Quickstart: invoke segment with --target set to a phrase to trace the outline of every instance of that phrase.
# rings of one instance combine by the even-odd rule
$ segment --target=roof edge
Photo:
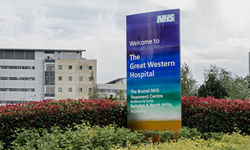
[[[73,51],[77,51],[80,52],[78,51],[84,52],[87,50],[79,49],[57,49],[43,48],[0,48],[0,50],[27,50],[42,51],[67,51],[71,52]]]

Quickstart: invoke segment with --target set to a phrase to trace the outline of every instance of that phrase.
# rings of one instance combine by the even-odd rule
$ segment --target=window
[[[56,52],[54,51],[46,51],[43,53],[48,54],[54,54]]]
[[[80,66],[80,70],[82,70],[82,68],[84,67]]]
[[[1,50],[0,53],[0,59],[23,59],[34,60],[35,58],[35,51],[29,50],[28,51],[22,50]]]
[[[4,50],[0,50],[0,59],[4,59]]]
[[[22,92],[33,92],[36,90],[33,88],[0,88],[0,91],[6,91],[17,92],[21,91]]]
[[[8,50],[10,51],[5,51],[5,59],[14,59],[14,51]]]
[[[83,79],[83,77],[81,75],[79,78],[79,81],[82,81]]]
[[[68,92],[72,92],[72,88],[68,88]]]
[[[24,53],[25,55],[25,51],[20,51],[22,50],[18,51],[15,51],[15,59],[24,59],[25,58]]]
[[[58,92],[62,92],[62,88],[60,86],[58,89]]]
[[[92,70],[92,66],[89,66],[89,70]]]
[[[45,94],[47,94],[49,96],[53,97],[55,93],[55,89],[53,85],[48,85],[46,86],[45,87]]]
[[[79,92],[82,92],[82,88],[79,88]]]
[[[62,76],[58,76],[58,80],[61,81],[62,81]]]
[[[0,77],[0,80],[35,80],[35,77]]]
[[[35,52],[33,51],[25,51],[25,59],[32,59],[30,60],[35,59]]]
[[[55,65],[53,64],[46,64],[46,71],[55,71]]]
[[[35,69],[35,66],[0,66],[0,69]]]
[[[62,65],[58,65],[58,70],[62,70]]]
[[[70,65],[68,66],[69,70],[72,70],[72,65]]]
[[[70,81],[72,81],[72,76],[69,76],[68,79]]]

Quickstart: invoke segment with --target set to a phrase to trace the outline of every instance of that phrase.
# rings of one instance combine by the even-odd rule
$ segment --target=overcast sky
[[[203,71],[212,64],[225,68],[234,74],[245,77],[248,73],[248,53],[250,49],[250,1],[246,0],[0,0],[0,48],[60,48],[87,49],[83,56],[89,59],[96,59],[98,67],[98,83],[104,83],[109,81],[126,75],[126,15],[153,11],[179,8],[181,12],[181,61],[186,63],[191,67],[193,76],[202,84],[203,78]]]

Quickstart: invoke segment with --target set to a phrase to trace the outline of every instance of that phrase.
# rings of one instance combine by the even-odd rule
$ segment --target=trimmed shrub
[[[127,147],[123,148],[123,147],[116,146],[113,150],[148,150],[176,150],[216,150],[245,150],[249,149],[250,145],[250,136],[245,136],[239,134],[239,133],[235,133],[231,135],[226,134],[226,135],[221,136],[223,137],[219,140],[212,139],[212,138],[207,140],[201,139],[179,139],[176,143],[175,141],[155,144],[150,143],[148,144],[141,144],[140,146],[136,145],[131,145],[127,144]]]
[[[182,125],[191,128],[195,128],[199,131],[204,132],[225,132],[223,133],[229,132],[231,133],[235,131],[239,130],[243,133],[250,134],[250,99],[246,100],[235,100],[217,99],[210,97],[205,98],[191,97],[182,97]]]
[[[174,138],[174,135],[175,133],[171,131],[166,130],[162,131],[153,130],[155,131],[146,130],[144,131],[142,130],[138,132],[143,133],[144,136],[145,134],[145,138],[144,138],[146,141],[155,143],[164,142],[171,140],[175,139]]]
[[[33,128],[44,128],[48,129],[52,126],[56,125],[62,129],[66,129],[68,125],[72,126],[74,123],[79,124],[83,121],[87,121],[92,125],[99,125],[101,126],[115,123],[119,127],[127,127],[127,113],[126,102],[123,103],[110,100],[73,100],[69,99],[67,100],[61,100],[57,101],[47,100],[39,102],[34,102],[23,104],[0,106],[0,139],[7,144],[11,142],[14,138],[10,137],[13,135],[15,129],[20,128],[32,129]],[[191,97],[182,97],[182,123],[184,127],[195,128],[202,133],[207,132],[231,132],[239,130],[243,133],[250,134],[250,100],[235,100],[217,99],[209,97],[205,98]],[[170,138],[170,133],[166,133],[166,135],[160,135],[160,141]],[[215,136],[217,135],[208,133],[206,137]],[[153,135],[152,138],[158,139],[159,137]],[[162,139],[161,137],[167,137]]]
[[[0,143],[0,150],[4,149],[4,144],[1,140]]]
[[[56,125],[63,129],[69,125],[73,125],[73,123],[81,124],[83,120],[88,122],[92,125],[106,125],[115,123],[119,127],[126,126],[126,107],[124,103],[108,100],[82,100],[84,99],[74,100],[69,99],[67,100],[61,100],[57,101],[47,100],[39,102],[33,102],[25,104],[9,105],[4,106],[0,106],[0,139],[6,143],[10,142],[12,139],[10,135],[12,135],[15,129],[20,128],[32,129],[33,128],[44,128],[48,129],[52,126]]]
[[[138,144],[143,142],[144,135],[141,133],[133,132],[129,129],[125,128],[118,128],[114,125],[110,125],[101,127],[96,125],[92,126],[85,123],[77,125],[71,128],[67,128],[65,132],[58,127],[54,127],[49,131],[45,129],[18,130],[14,140],[11,144],[11,149],[71,149],[103,149],[107,150],[110,149],[116,145],[118,145],[121,147],[125,147],[127,142],[128,142],[134,145]]]
[[[219,132],[207,132],[203,133],[199,132],[196,128],[191,128],[183,127],[179,130],[178,134],[178,138],[181,139],[197,139],[201,138],[206,140],[212,138],[216,140],[221,140],[221,139],[224,134],[225,133]]]
[[[178,138],[185,138],[196,139],[201,137],[201,133],[195,128],[190,128],[185,127],[181,128],[178,132]]]

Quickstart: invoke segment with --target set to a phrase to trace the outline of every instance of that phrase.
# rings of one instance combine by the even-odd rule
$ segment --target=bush
[[[179,139],[176,143],[175,141],[155,144],[150,143],[148,144],[141,144],[140,146],[136,145],[129,145],[128,143],[128,146],[124,148],[118,146],[112,149],[119,150],[143,150],[147,149],[154,150],[187,150],[202,150],[212,150],[210,149],[219,150],[245,150],[249,149],[250,145],[250,136],[245,136],[239,134],[239,133],[235,133],[231,135],[226,134],[226,135],[221,136],[223,137],[219,140],[212,139],[212,138],[207,140],[201,139],[194,139],[194,140],[187,138],[189,139]]]
[[[17,130],[17,134],[15,137],[16,140],[13,141],[11,147],[13,149],[110,149],[116,145],[118,145],[121,147],[125,147],[127,142],[134,144],[142,143],[144,136],[142,133],[134,132],[126,128],[118,128],[114,125],[110,125],[102,127],[98,126],[91,126],[85,123],[80,125],[76,125],[72,128],[68,128],[65,132],[58,127],[53,127],[50,132],[45,129]]]
[[[1,140],[0,143],[0,150],[4,149],[4,144]]]
[[[204,132],[222,132],[226,133],[227,132],[231,133],[235,131],[239,130],[243,133],[250,134],[250,100],[235,100],[217,99],[209,97],[205,98],[191,97],[182,97],[182,125],[191,128],[195,128],[199,131]]]
[[[175,139],[174,138],[174,132],[166,130],[162,131],[156,131],[158,130],[153,131],[147,130],[145,131],[142,130],[138,132],[144,133],[142,134],[146,137],[144,138],[145,140],[150,142],[151,140],[154,143],[165,142],[171,140]]]
[[[127,123],[127,112],[126,103],[124,103],[108,100],[69,100],[64,100],[54,101],[50,100],[38,102],[32,102],[27,104],[23,104],[0,106],[0,139],[8,145],[14,138],[11,137],[15,129],[20,128],[32,129],[33,128],[44,128],[48,129],[52,126],[56,125],[62,129],[65,129],[68,125],[72,126],[75,123],[80,124],[82,120],[87,121],[92,125],[98,125],[102,126],[114,123],[120,127],[126,127]],[[207,132],[233,132],[239,130],[243,133],[250,134],[250,100],[236,100],[216,99],[209,97],[205,98],[191,97],[182,97],[182,123],[184,127],[195,128],[202,133]],[[161,140],[165,141],[164,137],[171,137],[171,133],[166,133],[166,135],[158,135],[150,136],[156,139],[160,136]],[[210,133],[206,135],[209,137]]]
[[[15,129],[20,128],[32,129],[33,128],[44,128],[48,129],[52,126],[56,125],[63,129],[69,125],[73,125],[73,123],[81,124],[82,120],[88,121],[92,125],[106,125],[114,123],[121,127],[126,125],[126,107],[124,103],[107,100],[81,100],[83,99],[75,100],[69,100],[63,100],[57,101],[47,100],[39,102],[33,102],[26,104],[8,105],[4,106],[0,106],[0,139],[6,143],[8,143],[12,140],[11,136],[14,132]]]
[[[196,128],[192,128],[184,127],[180,129],[178,133],[178,138],[181,139],[197,139],[201,138],[206,140],[211,138],[217,140],[221,140],[221,139],[224,134],[225,133],[219,132],[207,132],[203,133],[199,132]]]
[[[194,128],[190,128],[192,129],[185,127],[184,127],[180,129],[178,133],[178,138],[185,138],[196,139],[201,137],[201,133],[196,129]]]

